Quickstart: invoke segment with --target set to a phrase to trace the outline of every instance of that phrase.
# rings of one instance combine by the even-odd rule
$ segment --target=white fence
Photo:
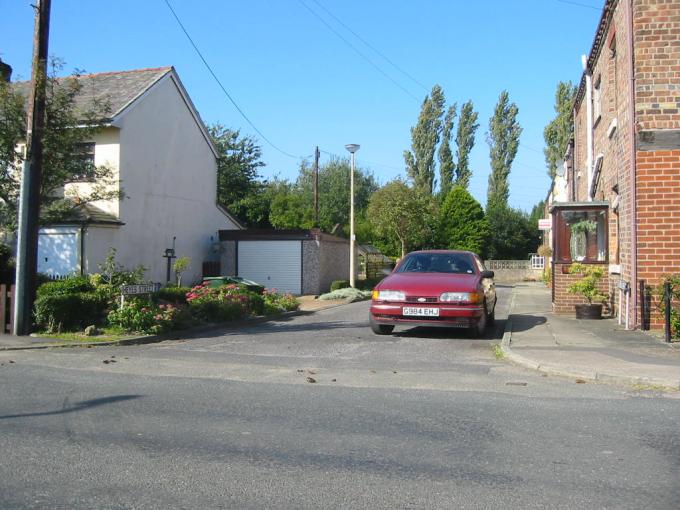
[[[525,281],[536,281],[541,279],[545,264],[545,258],[537,255],[532,255],[530,259],[520,260],[488,260],[484,262],[487,269],[494,271],[495,275],[495,280],[499,282],[510,283]]]

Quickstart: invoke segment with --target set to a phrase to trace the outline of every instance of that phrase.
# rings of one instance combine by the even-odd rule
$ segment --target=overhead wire
[[[600,11],[602,10],[602,8],[595,6],[569,0],[556,0],[561,3],[568,4],[581,7],[588,8]]]
[[[357,33],[335,15],[327,8],[317,0],[311,0],[338,23],[365,45],[391,65],[397,70],[412,81],[412,82],[429,92],[429,89],[409,73],[402,68]]]
[[[275,144],[258,129],[232,97],[220,80],[195,43],[177,14],[168,0],[163,0],[183,32],[199,57],[209,72],[220,88],[234,107],[243,118],[264,141],[278,152],[288,157],[295,159],[303,159],[303,156],[297,156],[283,150]]]
[[[413,94],[384,71],[367,56],[340,33],[336,30],[321,16],[302,0],[298,0],[300,4],[322,23],[327,28],[347,45],[356,53],[376,70],[406,94],[416,101],[420,102],[421,100]]]

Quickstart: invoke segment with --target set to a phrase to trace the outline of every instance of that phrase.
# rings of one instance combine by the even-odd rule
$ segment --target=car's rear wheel
[[[384,325],[378,324],[371,320],[370,323],[371,330],[376,334],[381,335],[387,335],[392,333],[394,329],[394,325]]]
[[[471,336],[474,338],[481,338],[485,336],[488,318],[487,312],[485,307],[479,319],[475,325],[471,327],[469,331]]]

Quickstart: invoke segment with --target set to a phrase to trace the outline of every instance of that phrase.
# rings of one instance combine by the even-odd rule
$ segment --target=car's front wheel
[[[371,320],[370,323],[370,327],[373,333],[380,335],[387,335],[392,333],[394,329],[394,325],[384,325],[378,324]]]
[[[488,317],[485,306],[484,309],[478,320],[476,324],[470,328],[470,335],[474,338],[482,338],[486,334],[486,330]]]

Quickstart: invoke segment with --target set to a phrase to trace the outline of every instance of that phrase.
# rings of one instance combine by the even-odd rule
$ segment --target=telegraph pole
[[[40,193],[42,174],[43,146],[42,140],[45,122],[45,88],[46,82],[51,0],[38,0],[35,17],[31,88],[28,100],[28,112],[26,146],[27,154],[22,170],[19,206],[15,304],[14,317],[14,335],[27,335],[31,332],[32,318],[32,308],[35,296],[36,286],[40,199]]]
[[[313,178],[313,191],[314,211],[315,227],[319,227],[319,189],[318,191],[319,183],[319,164],[320,152],[318,146],[315,149],[314,175]]]

